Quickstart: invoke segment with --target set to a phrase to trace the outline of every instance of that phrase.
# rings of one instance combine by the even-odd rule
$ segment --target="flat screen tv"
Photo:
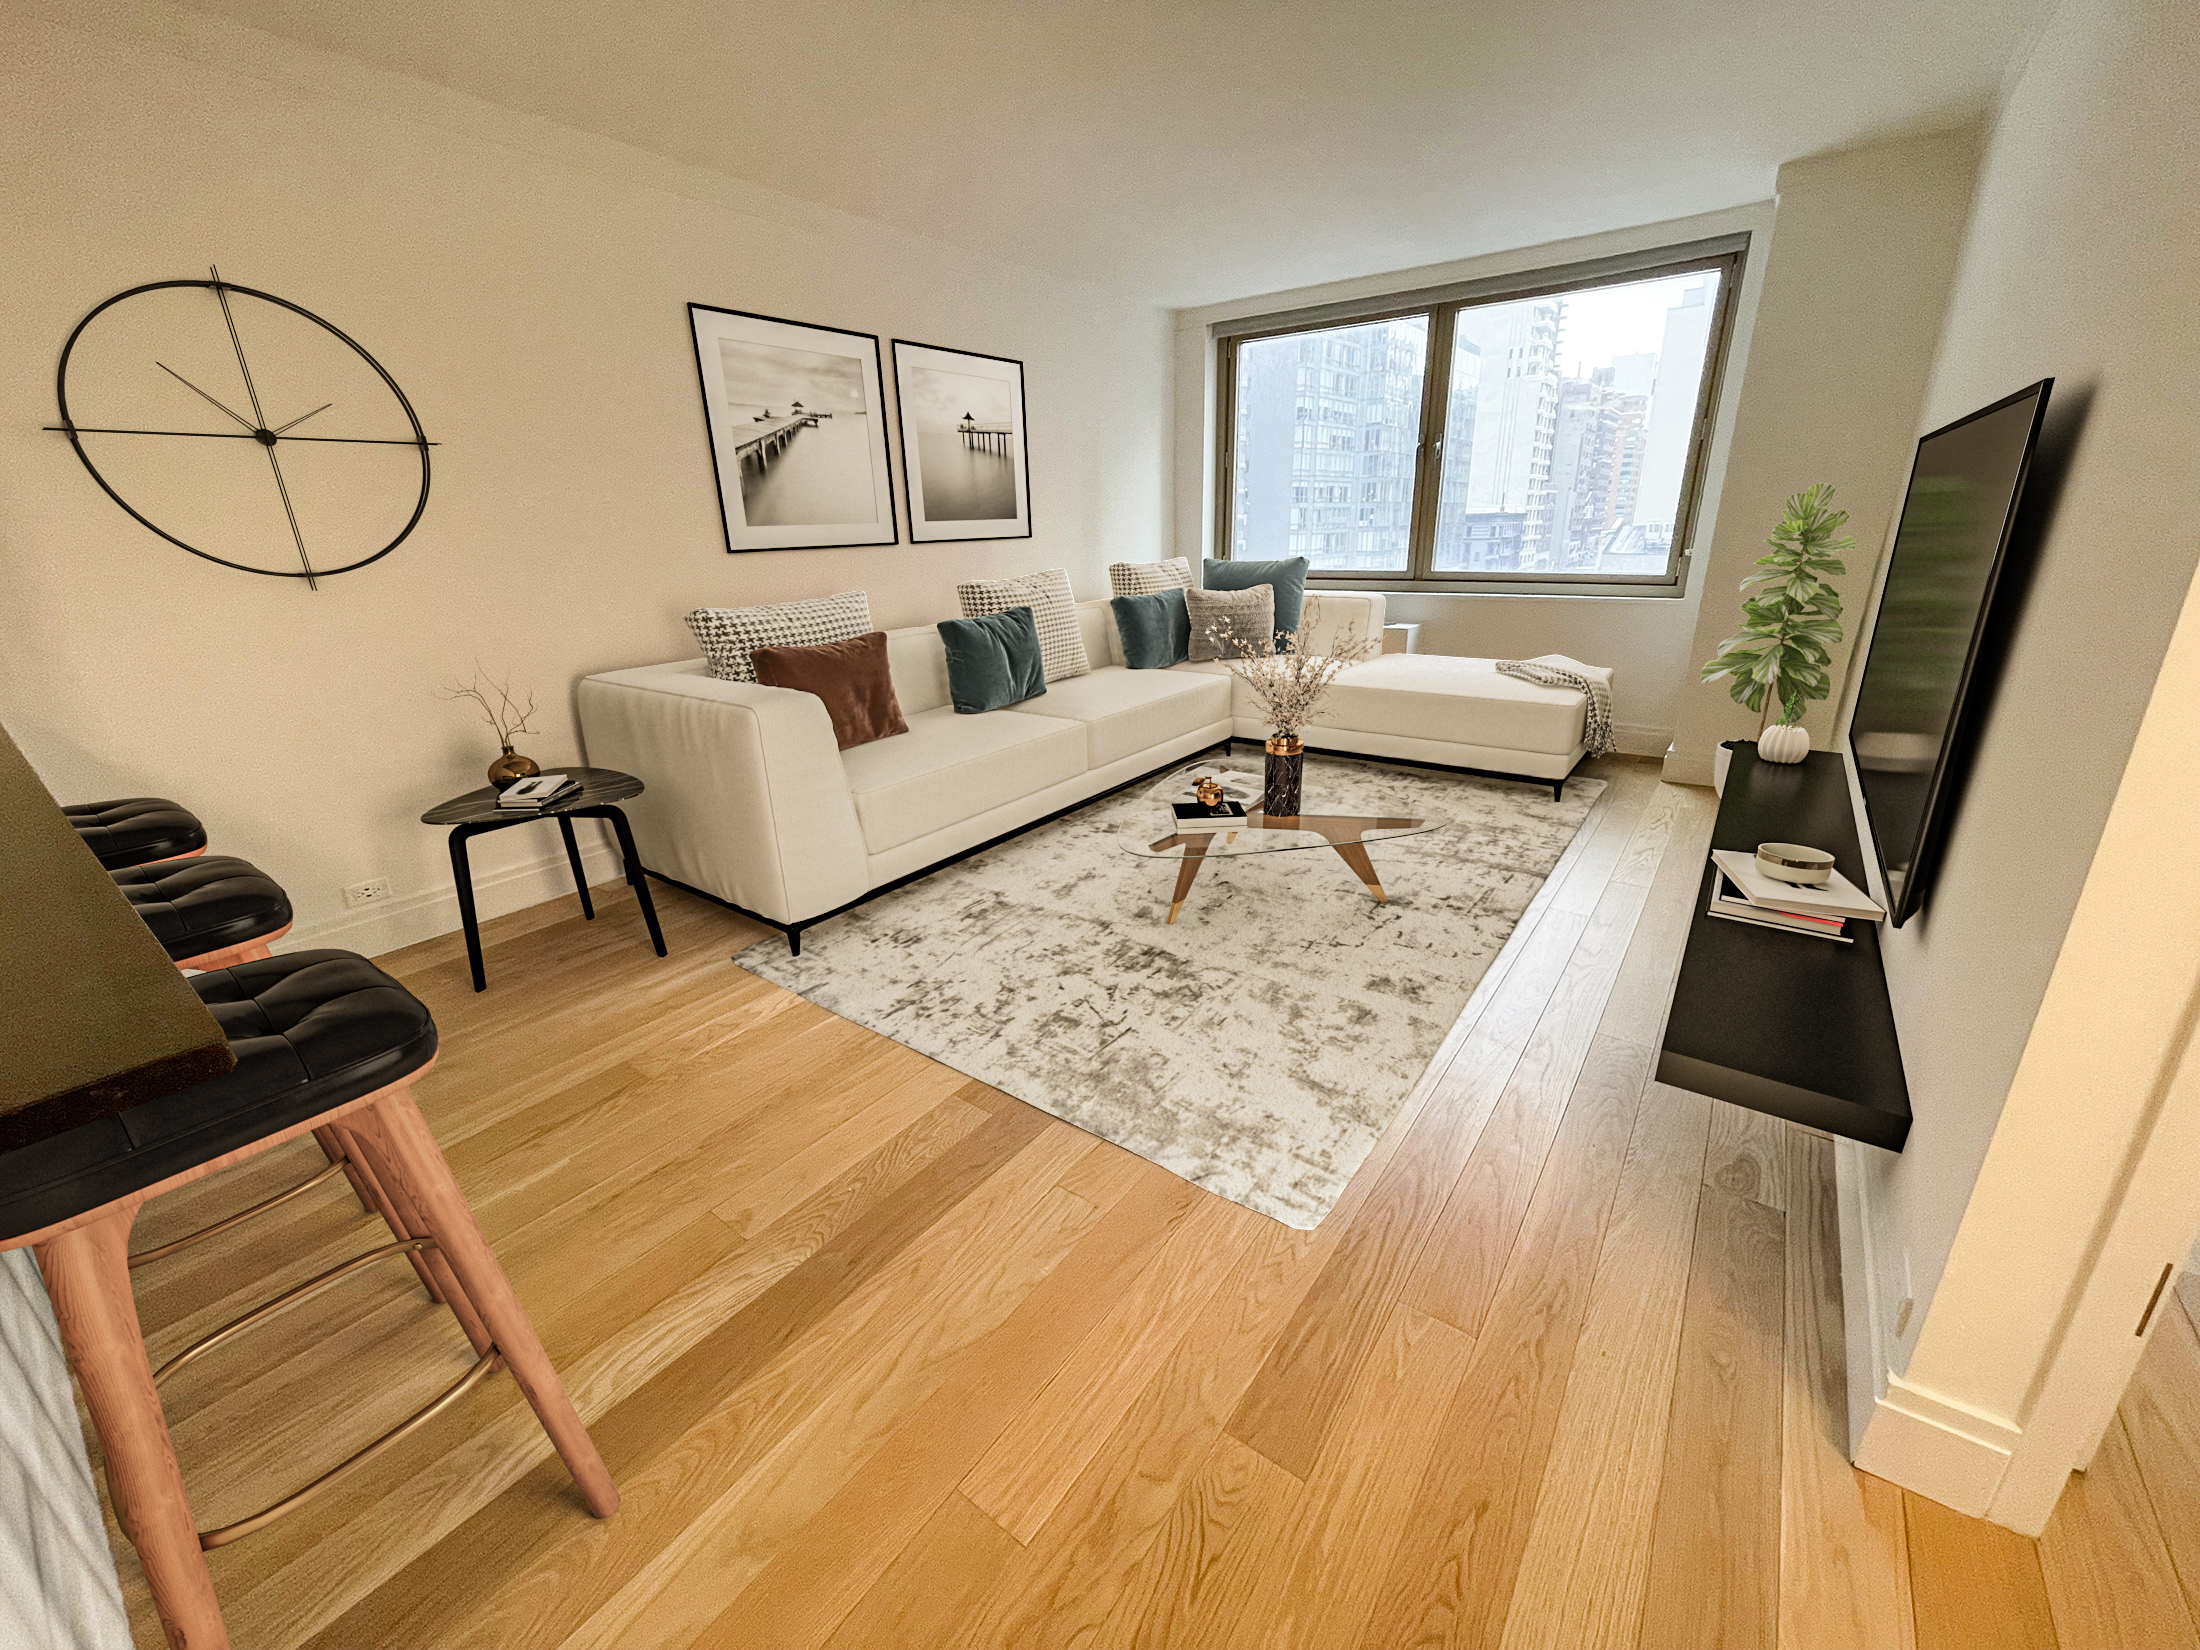
[[[1920,438],[1849,728],[1850,748],[1890,904],[1889,919],[1897,928],[1921,907],[1952,813],[1969,747],[1983,711],[1979,659],[2018,508],[2052,385],[2049,378]]]

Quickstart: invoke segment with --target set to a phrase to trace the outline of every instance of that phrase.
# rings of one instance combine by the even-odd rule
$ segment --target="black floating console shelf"
[[[1663,1039],[1657,1078],[1666,1084],[1899,1152],[1910,1128],[1911,1111],[1879,948],[1878,924],[1850,921],[1851,945],[1710,917],[1710,867],[1707,861]],[[1789,841],[1832,851],[1840,872],[1859,887],[1868,886],[1842,758],[1822,751],[1793,766],[1759,762],[1754,744],[1735,744],[1711,846],[1751,854],[1762,841]]]

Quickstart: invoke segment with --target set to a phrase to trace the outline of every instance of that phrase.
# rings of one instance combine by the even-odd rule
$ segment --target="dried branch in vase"
[[[1376,654],[1379,644],[1361,636],[1355,623],[1339,633],[1327,653],[1314,653],[1312,647],[1319,616],[1319,597],[1309,596],[1305,602],[1298,629],[1271,651],[1222,661],[1231,674],[1246,684],[1263,707],[1275,735],[1286,738],[1299,737],[1324,708],[1335,681],[1345,669]],[[1210,625],[1208,639],[1223,644],[1226,627]]]
[[[500,744],[508,749],[519,735],[536,731],[530,724],[536,707],[533,693],[528,691],[524,705],[517,704],[510,689],[509,678],[500,683],[488,677],[477,661],[477,673],[464,684],[453,684],[438,691],[438,696],[450,701],[471,701],[476,705],[497,734]]]

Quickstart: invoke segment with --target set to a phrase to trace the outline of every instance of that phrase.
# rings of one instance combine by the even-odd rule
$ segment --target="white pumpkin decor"
[[[1760,760],[1783,764],[1799,763],[1810,751],[1810,738],[1805,729],[1794,724],[1780,723],[1765,727],[1757,738],[1757,754]]]

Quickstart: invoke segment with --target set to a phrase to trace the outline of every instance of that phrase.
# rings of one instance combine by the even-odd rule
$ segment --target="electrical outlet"
[[[387,878],[374,878],[343,887],[341,891],[346,908],[354,909],[388,901],[391,896],[391,886]]]

